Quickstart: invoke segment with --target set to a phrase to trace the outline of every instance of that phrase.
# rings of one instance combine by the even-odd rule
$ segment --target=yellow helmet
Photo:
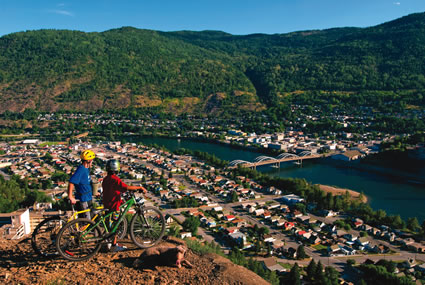
[[[85,161],[92,160],[95,158],[95,153],[93,151],[89,150],[85,150],[81,153],[80,158],[83,160],[87,160]]]

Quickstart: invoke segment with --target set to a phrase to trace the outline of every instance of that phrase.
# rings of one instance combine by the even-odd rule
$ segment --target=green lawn
[[[321,244],[313,246],[313,248],[319,251],[323,250],[327,250],[328,247]]]

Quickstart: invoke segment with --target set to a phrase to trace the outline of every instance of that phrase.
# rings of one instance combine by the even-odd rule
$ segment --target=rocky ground
[[[209,254],[201,256],[196,254],[190,250],[186,253],[186,259],[193,264],[193,268],[180,268],[168,266],[154,266],[150,268],[133,268],[133,263],[144,250],[136,248],[129,240],[121,243],[129,248],[119,253],[101,252],[91,259],[83,262],[69,262],[59,257],[51,259],[40,258],[32,250],[29,239],[14,241],[0,239],[0,284],[215,284],[219,285],[228,284],[268,284],[264,279],[243,267],[233,264],[227,259],[214,254]],[[161,245],[172,245],[165,241]]]

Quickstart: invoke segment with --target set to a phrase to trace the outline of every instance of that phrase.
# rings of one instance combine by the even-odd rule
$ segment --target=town
[[[119,159],[122,164],[121,176],[131,183],[144,185],[149,191],[148,200],[162,210],[167,219],[168,233],[183,238],[191,238],[210,243],[216,243],[227,253],[235,248],[263,263],[264,268],[278,274],[286,274],[295,263],[305,268],[313,260],[334,268],[342,274],[342,279],[353,280],[355,270],[347,264],[376,263],[383,259],[395,261],[397,265],[392,273],[415,280],[425,274],[425,244],[415,239],[414,232],[407,232],[384,225],[369,225],[358,217],[324,208],[318,210],[316,204],[307,202],[305,198],[289,191],[271,186],[267,187],[250,178],[232,173],[230,169],[221,169],[190,155],[184,154],[179,155],[163,150],[134,143],[122,143],[117,141],[94,143],[80,140],[71,144],[50,144],[31,139],[12,144],[2,143],[1,167],[6,180],[13,175],[25,180],[30,185],[45,189],[45,193],[53,199],[53,204],[66,198],[67,177],[79,163],[79,153],[85,149],[93,149],[98,159],[92,174],[95,181],[101,181],[105,174],[102,167],[107,160],[113,158]],[[375,151],[376,142],[362,146],[351,143],[346,145],[329,142],[322,145],[312,143],[300,133],[290,132],[280,135],[254,137],[253,143],[263,140],[272,149],[274,145],[291,146],[290,151],[299,152],[307,150],[314,152],[336,151],[337,159],[351,160],[355,155],[360,156]],[[3,237],[13,239],[29,235],[43,216],[54,209],[52,203],[36,203],[31,207],[0,215]],[[225,137],[226,141],[237,140],[248,135],[231,129]],[[190,231],[182,226],[186,220],[195,220],[196,227]],[[351,196],[344,199],[356,199]]]

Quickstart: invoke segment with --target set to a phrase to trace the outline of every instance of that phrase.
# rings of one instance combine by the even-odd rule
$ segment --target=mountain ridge
[[[178,113],[177,105],[185,105],[188,112],[207,112],[235,108],[256,111],[283,103],[286,95],[296,91],[357,92],[391,90],[425,90],[425,84],[425,19],[425,13],[416,13],[375,26],[365,28],[347,27],[293,32],[284,34],[265,34],[233,35],[220,31],[187,31],[165,32],[127,27],[123,27],[102,32],[86,32],[63,30],[43,30],[14,33],[0,37],[0,88],[2,113],[7,110],[17,112],[30,108],[45,111],[67,110],[88,111],[104,109],[155,107]],[[212,108],[207,102],[211,96],[218,97],[217,108]]]

